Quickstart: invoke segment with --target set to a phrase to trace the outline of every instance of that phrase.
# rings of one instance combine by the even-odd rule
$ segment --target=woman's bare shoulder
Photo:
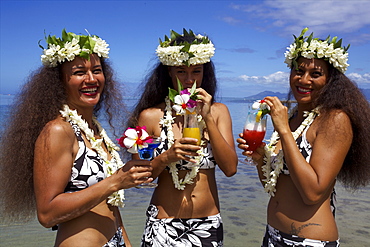
[[[57,139],[61,138],[65,139],[65,138],[73,140],[75,139],[75,135],[73,129],[72,129],[70,124],[67,122],[61,117],[57,117],[57,118],[47,123],[42,130],[39,136],[39,140],[41,138],[48,138]]]
[[[165,104],[163,103],[160,104],[150,108],[148,108],[142,111],[139,116],[139,119],[143,120],[145,119],[149,119],[158,117],[162,117],[163,115],[163,109],[165,108]]]
[[[222,103],[216,102],[212,104],[212,108],[211,109],[213,114],[215,114],[216,116],[220,116],[222,117],[226,115],[224,114],[230,115],[228,107],[224,104]]]

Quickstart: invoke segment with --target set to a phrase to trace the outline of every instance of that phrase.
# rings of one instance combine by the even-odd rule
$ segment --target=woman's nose
[[[302,84],[311,84],[311,79],[312,79],[310,75],[308,74],[310,73],[305,73],[301,76],[300,81]]]
[[[91,71],[89,72],[85,75],[85,79],[87,83],[95,83],[97,81],[93,73]]]
[[[189,83],[193,83],[194,82],[194,78],[191,74],[187,74],[186,78],[186,82]]]

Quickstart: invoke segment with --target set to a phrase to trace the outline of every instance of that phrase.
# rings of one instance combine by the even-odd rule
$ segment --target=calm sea
[[[223,218],[225,233],[225,247],[239,247],[260,246],[266,223],[266,208],[268,197],[259,182],[255,168],[239,163],[237,174],[230,178],[225,177],[220,170],[216,171],[221,208],[221,214]],[[336,219],[338,224],[342,246],[355,247],[361,247],[370,246],[370,188],[368,187],[354,193],[349,193],[340,184],[336,185],[338,202]],[[56,232],[43,228],[36,219],[26,224],[0,225],[0,246],[25,246],[30,247],[53,246]],[[124,223],[133,246],[140,246],[140,240],[143,230],[145,219],[145,210],[149,203],[152,191],[151,189],[137,189],[133,188],[126,190],[126,205],[121,211]],[[224,98],[220,101],[225,103],[229,108],[233,121],[233,131],[235,139],[242,130],[249,104],[241,99],[229,98]],[[0,95],[0,130],[5,121],[9,107],[7,106],[12,100],[12,96]],[[271,122],[268,122],[268,138],[272,131]],[[243,158],[238,150],[239,158]],[[129,99],[128,104],[134,104]]]

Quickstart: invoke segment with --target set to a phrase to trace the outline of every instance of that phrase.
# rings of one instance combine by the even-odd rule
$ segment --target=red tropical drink
[[[254,151],[261,145],[265,135],[266,131],[262,131],[250,129],[244,129],[243,134],[243,138],[247,141],[247,145],[249,146],[247,150],[250,151]]]
[[[259,113],[255,112],[250,112],[247,117],[246,123],[245,123],[243,131],[243,137],[246,141],[248,146],[249,146],[247,150],[249,151],[253,151],[253,152],[261,145],[265,135],[266,131],[266,119],[267,121],[266,115],[261,118],[261,117],[257,115]]]

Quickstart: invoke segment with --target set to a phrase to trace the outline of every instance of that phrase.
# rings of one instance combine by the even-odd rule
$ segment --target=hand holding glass
[[[154,151],[160,144],[162,139],[160,138],[162,137],[153,137],[153,141],[150,143],[148,143],[148,147],[144,148],[138,149],[138,152],[140,159],[147,160],[151,160],[153,157]],[[156,183],[150,182],[152,183],[143,183],[135,187],[138,188],[154,188],[158,186],[158,184]]]
[[[257,118],[258,111],[250,111],[248,114],[246,122],[244,126],[243,133],[243,139],[246,140],[248,146],[249,146],[246,151],[253,151],[253,152],[261,145],[265,135],[266,131],[266,124],[267,120],[266,115],[258,119]],[[245,160],[249,165],[256,165],[255,163],[249,155]]]

